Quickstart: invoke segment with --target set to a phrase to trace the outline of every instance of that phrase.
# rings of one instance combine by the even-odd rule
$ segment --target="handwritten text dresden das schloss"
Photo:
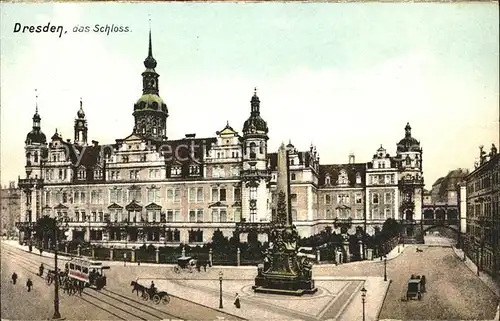
[[[92,26],[86,25],[77,25],[70,29],[72,33],[99,33],[109,35],[113,33],[127,33],[131,31],[129,26],[124,26],[112,24],[108,24],[102,25],[100,24],[96,24]],[[52,33],[58,35],[60,39],[63,34],[67,34],[69,32],[62,26],[53,25],[49,22],[45,25],[24,25],[18,22],[17,21],[14,25],[13,33]]]

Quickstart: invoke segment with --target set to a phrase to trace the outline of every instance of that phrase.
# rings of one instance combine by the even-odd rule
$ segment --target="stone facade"
[[[33,119],[33,129],[28,135],[25,143],[26,161],[26,176],[18,182],[23,191],[22,214],[19,226],[26,238],[30,238],[30,226],[43,215],[50,215],[68,221],[69,237],[116,246],[128,246],[146,243],[167,244],[210,242],[214,230],[220,229],[225,236],[231,236],[238,223],[269,223],[275,213],[276,168],[277,154],[268,150],[268,126],[260,114],[260,100],[255,90],[250,102],[250,115],[243,125],[241,134],[228,124],[212,137],[197,138],[194,133],[177,140],[167,139],[167,119],[170,113],[159,92],[158,76],[150,37],[149,52],[144,64],[147,70],[143,73],[143,94],[134,105],[134,127],[129,135],[105,146],[96,141],[88,142],[88,125],[81,100],[75,121],[74,141],[64,138],[56,131],[48,142],[41,129],[41,118],[37,110]],[[345,164],[320,164],[319,154],[314,146],[304,151],[297,150],[291,142],[286,146],[289,153],[293,221],[302,237],[318,233],[337,222],[352,220],[351,233],[360,225],[371,233],[389,217],[412,224],[421,217],[420,211],[423,184],[420,143],[411,136],[409,124],[405,127],[405,136],[397,145],[397,154],[391,157],[382,146],[369,162],[356,163],[353,154]]]
[[[466,223],[466,231],[464,247],[468,257],[482,270],[497,278],[500,278],[500,210],[499,206],[500,198],[500,153],[499,155],[496,148],[493,144],[491,150],[488,156],[483,150],[481,145],[480,160],[476,167],[466,178],[466,204],[467,208]]]
[[[1,218],[1,226],[2,234],[6,233],[10,233],[14,232],[15,228],[15,222],[19,221],[21,217],[21,192],[16,186],[15,182],[10,182],[9,186],[5,186],[0,190]]]

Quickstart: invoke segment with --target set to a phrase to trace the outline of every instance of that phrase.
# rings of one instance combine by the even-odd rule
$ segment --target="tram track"
[[[124,287],[127,288],[128,284],[113,284],[113,286],[107,286],[99,291],[91,288],[83,292],[86,302],[93,305],[98,304],[100,309],[109,313],[119,319],[123,319],[123,311],[117,311],[106,302],[112,301],[111,303],[119,306],[125,310],[143,316],[148,315],[147,320],[169,319],[172,320],[193,320],[216,319],[223,318],[229,320],[246,320],[246,319],[229,313],[220,311],[211,307],[200,304],[190,300],[179,297],[175,295],[171,295],[171,300],[168,305],[169,312],[164,311],[162,303],[157,307],[150,301],[144,301],[129,295],[129,291],[123,291]],[[2,243],[2,252],[14,256],[28,266],[32,266],[35,271],[30,273],[37,274],[40,263],[44,264],[46,268],[53,269],[53,257],[40,256],[35,253],[28,253],[24,250],[8,244]],[[61,262],[60,269],[69,260],[63,256],[57,259]],[[184,311],[184,317],[178,316],[169,311]],[[89,292],[95,294],[97,299],[91,297],[87,295]],[[139,318],[130,316],[127,320]],[[132,310],[128,310],[131,306]],[[84,298],[78,297],[83,300]]]
[[[143,304],[140,302],[110,290],[106,290],[109,294],[92,289],[86,288],[96,293],[92,294],[85,291],[81,294],[86,297],[76,296],[75,297],[112,315],[122,320],[128,320],[132,319],[137,320],[160,320],[170,318],[180,319],[180,318],[164,311],[147,306],[139,307],[132,305],[130,302]],[[2,246],[2,253],[11,259],[11,261],[29,273],[39,277],[38,272],[39,263],[43,263],[47,268],[55,268],[50,264],[48,264],[39,258],[32,260],[24,258],[17,253],[17,251],[8,249]],[[158,314],[164,314],[167,317],[163,317]],[[145,309],[153,310],[155,312],[150,312]],[[32,266],[33,270],[30,269]],[[147,315],[151,317],[146,317]]]
[[[32,264],[33,262],[22,260],[10,253],[7,253],[7,257],[8,255],[14,263],[24,270],[33,275],[43,279],[39,274],[27,268],[21,264],[15,262],[21,262],[26,264]],[[126,318],[124,318],[111,311],[108,309],[88,300],[85,298],[80,297],[79,299],[90,304],[91,305],[104,311],[122,320],[129,320]],[[2,251],[5,256],[5,251]]]

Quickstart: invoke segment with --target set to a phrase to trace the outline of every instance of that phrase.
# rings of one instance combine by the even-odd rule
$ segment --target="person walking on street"
[[[15,286],[18,277],[16,273],[14,272],[12,275],[12,281]]]
[[[42,262],[39,268],[39,276],[42,277],[43,277],[44,267],[43,263]]]
[[[30,278],[29,277],[26,283],[27,288],[28,292],[30,292],[33,285],[33,284]]]
[[[239,295],[240,294],[236,293],[234,304],[237,309],[240,309],[241,305],[240,307],[240,300]]]

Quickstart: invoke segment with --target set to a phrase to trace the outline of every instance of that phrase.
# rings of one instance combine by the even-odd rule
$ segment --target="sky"
[[[142,93],[143,62],[147,55],[149,18],[151,22],[154,56],[158,63],[160,94],[168,106],[167,134],[170,139],[178,139],[189,133],[196,133],[198,137],[212,137],[228,123],[239,133],[250,112],[250,100],[256,86],[261,102],[261,114],[269,126],[269,151],[277,150],[281,143],[290,141],[300,150],[307,150],[312,143],[317,147],[321,164],[347,163],[349,153],[354,153],[358,162],[368,162],[381,144],[394,156],[397,142],[404,137],[404,127],[408,121],[412,128],[412,136],[419,140],[423,149],[423,166],[426,188],[455,168],[472,169],[482,144],[488,152],[492,143],[499,144],[499,23],[498,4],[492,3],[192,3],[108,3],[91,3],[1,4],[1,78],[0,113],[1,185],[24,176],[24,141],[32,126],[32,117],[38,104],[43,132],[50,138],[57,128],[64,138],[73,138],[73,126],[81,97],[89,126],[89,139],[108,144],[131,134],[133,127],[133,106]],[[48,25],[63,26],[66,34],[13,32],[16,23],[26,26]],[[130,32],[106,34],[92,31],[96,24],[129,27]],[[73,27],[90,26],[89,33],[73,32]]]

